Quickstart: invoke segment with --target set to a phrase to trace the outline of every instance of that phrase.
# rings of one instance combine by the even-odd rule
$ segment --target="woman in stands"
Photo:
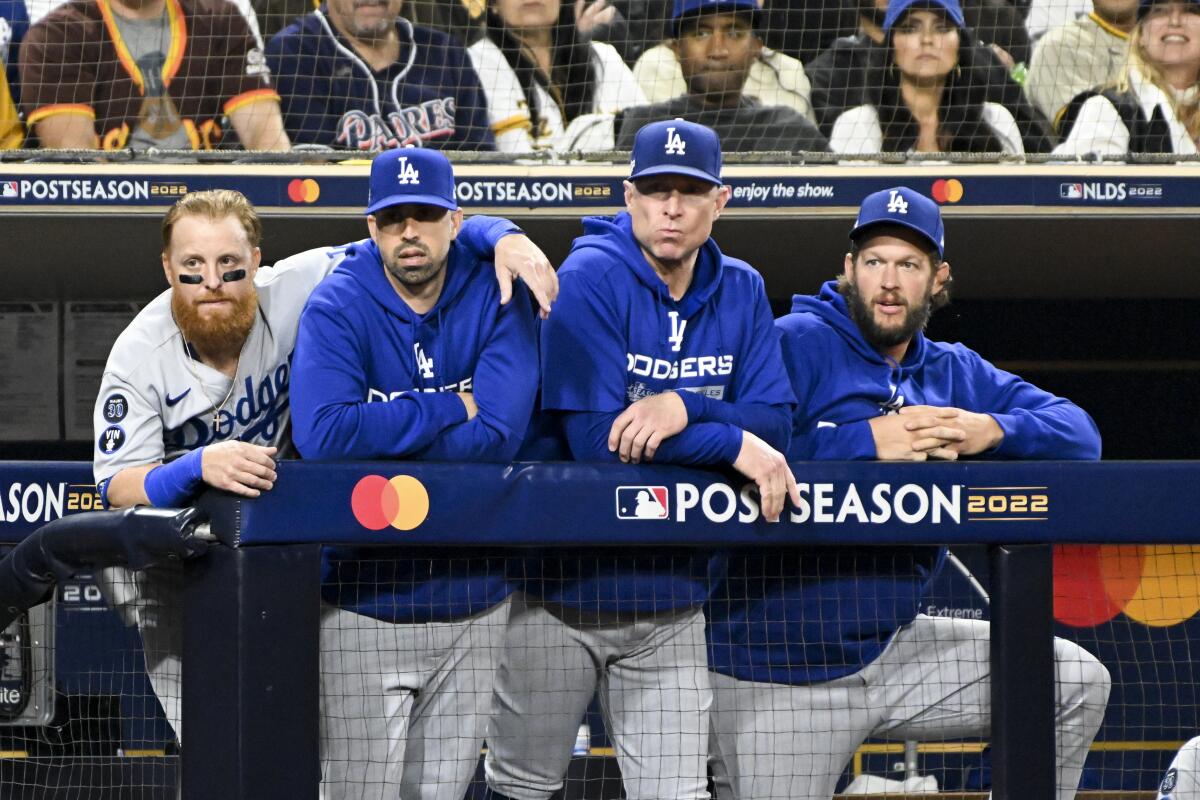
[[[1159,153],[1196,154],[1200,131],[1200,4],[1175,0],[1142,0],[1138,9],[1138,21],[1131,35],[1126,64],[1116,84],[1080,94],[1068,107],[1060,124],[1067,138],[1054,152],[1065,155],[1097,154],[1108,157],[1122,157],[1129,153]]]
[[[1045,122],[1029,108],[1015,109],[987,100],[988,76],[996,74],[989,64],[977,63],[980,49],[971,47],[971,39],[958,0],[891,0],[883,24],[889,56],[865,76],[867,103],[844,111],[835,119],[830,140],[831,151],[849,154],[870,154],[884,152],[996,152],[1019,154],[1049,151],[1052,145]]]
[[[484,88],[497,147],[501,152],[522,153],[545,149],[559,152],[612,149],[614,140],[613,123],[615,113],[628,106],[645,104],[645,98],[628,67],[611,45],[587,40],[582,19],[578,26],[572,5],[561,0],[490,0],[486,36],[469,48],[470,56]]]

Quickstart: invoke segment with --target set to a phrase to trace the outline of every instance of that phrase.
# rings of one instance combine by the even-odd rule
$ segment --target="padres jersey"
[[[272,267],[261,268],[255,276],[259,309],[233,379],[192,358],[171,313],[171,289],[164,292],[152,301],[117,339],[106,366],[94,414],[95,431],[94,472],[98,485],[124,469],[171,459],[198,447],[233,439],[266,446],[282,444],[289,419],[289,371],[300,314],[311,291],[342,259],[341,249],[319,248],[295,255]]]
[[[219,0],[168,0],[166,7],[170,39],[159,74],[145,74],[132,59],[108,0],[69,0],[33,25],[21,46],[21,101],[31,130],[41,119],[60,114],[79,114],[93,120],[102,150],[123,149],[148,115],[147,101],[156,98],[174,105],[192,150],[211,150],[223,142],[222,118],[241,107],[264,101],[276,102],[280,99],[270,84],[265,58],[246,19],[233,4]]]
[[[464,49],[447,35],[397,18],[396,27],[401,47],[398,61],[376,72],[330,24],[323,7],[295,21],[270,39],[265,53],[283,99],[283,116],[286,130],[294,143],[326,145],[338,149],[381,150],[404,146],[418,146],[445,149],[494,150],[496,145],[488,126],[486,99]]]

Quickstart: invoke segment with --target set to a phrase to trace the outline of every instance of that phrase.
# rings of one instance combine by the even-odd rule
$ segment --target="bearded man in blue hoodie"
[[[293,438],[302,457],[325,459],[400,459],[507,463],[514,458],[531,419],[539,374],[533,310],[522,286],[503,307],[492,266],[455,241],[464,217],[456,205],[452,167],[439,151],[398,149],[381,154],[372,163],[367,223],[372,238],[345,246],[344,258],[311,296],[300,319],[292,382]],[[501,649],[511,590],[502,553],[423,550],[422,554],[326,547],[323,560],[322,669],[322,731],[323,797],[460,799],[474,774],[492,697],[492,678]]]
[[[990,735],[988,622],[918,615],[920,599],[947,555],[943,547],[906,547],[779,549],[731,554],[726,580],[714,590],[708,611],[714,694],[714,774],[718,797],[828,799],[855,750],[867,738],[938,740]],[[789,455],[792,460],[1061,459],[1098,459],[1101,438],[1091,418],[1078,406],[997,368],[966,347],[928,340],[922,331],[933,310],[947,303],[951,268],[944,258],[944,228],[937,204],[909,188],[899,187],[869,195],[862,205],[841,276],[825,284],[818,296],[795,296],[792,313],[776,321],[785,361],[797,399]],[[1058,799],[1074,797],[1088,749],[1101,723],[1111,683],[1106,668],[1078,645],[1056,638]]]
[[[717,133],[701,125],[675,120],[648,124],[636,135],[630,179],[624,184],[627,212],[612,218],[589,218],[560,270],[560,293],[554,313],[541,328],[543,367],[542,406],[561,420],[573,457],[581,461],[731,466],[758,486],[763,516],[777,522],[787,495],[799,503],[794,479],[784,459],[793,397],[783,369],[762,277],[744,262],[723,255],[709,234],[731,192],[720,179],[721,151]],[[493,794],[525,800],[544,800],[563,786],[575,732],[596,690],[629,800],[699,800],[706,797],[709,690],[701,607],[708,592],[709,554],[681,548],[657,548],[647,555],[571,551],[543,559],[540,586],[529,585],[527,602],[513,611],[505,657],[497,677],[497,711],[489,741],[486,776]],[[667,511],[647,496],[638,512]]]

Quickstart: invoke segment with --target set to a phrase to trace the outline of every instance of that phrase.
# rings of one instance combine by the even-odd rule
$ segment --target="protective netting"
[[[500,154],[604,153],[630,148],[636,131],[649,121],[684,117],[716,127],[727,151],[811,152],[860,159],[883,153],[945,153],[947,158],[1124,158],[1131,154],[1195,155],[1200,126],[1200,6],[1181,0],[995,0],[829,0],[823,3],[775,0],[650,0],[331,0],[317,8],[303,0],[5,0],[0,3],[0,54],[6,61],[7,87],[0,82],[0,147],[189,152],[227,149],[373,151],[408,145]]]
[[[431,552],[344,548],[326,558],[321,617],[321,696],[296,701],[320,703],[323,797],[394,797],[405,792],[450,799],[482,796],[486,784],[509,797],[685,797],[828,798],[835,792],[986,791],[990,785],[987,580],[984,548],[961,548],[948,557],[935,548],[828,548],[714,551],[675,549],[638,554],[596,550]],[[173,571],[132,574],[117,570],[60,587],[56,610],[40,609],[5,633],[0,705],[0,797],[171,797],[178,770],[179,573]],[[1068,546],[1056,550],[1055,653],[1060,798],[1072,796],[1070,789],[1144,791],[1156,788],[1179,745],[1198,731],[1193,615],[1200,606],[1200,557],[1194,547]]]

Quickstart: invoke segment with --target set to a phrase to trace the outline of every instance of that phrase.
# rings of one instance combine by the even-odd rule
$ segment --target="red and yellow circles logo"
[[[320,188],[318,183],[312,179],[294,179],[289,182],[287,191],[289,199],[295,203],[311,203],[316,201],[320,195]]]
[[[1090,627],[1105,623],[1120,613],[1147,626],[1166,627],[1184,622],[1200,611],[1200,547],[1165,545],[1059,545],[1054,549],[1054,614],[1057,621],[1074,627]]]
[[[934,200],[940,204],[953,203],[959,202],[962,198],[964,194],[964,188],[961,182],[956,179],[939,179],[932,184],[931,194]]]
[[[353,489],[351,500],[352,511],[357,521],[365,528],[377,531],[389,527],[405,531],[418,527],[427,518],[430,505],[427,491],[421,482],[412,476],[398,475],[389,479],[379,475],[369,475],[362,478]]]

